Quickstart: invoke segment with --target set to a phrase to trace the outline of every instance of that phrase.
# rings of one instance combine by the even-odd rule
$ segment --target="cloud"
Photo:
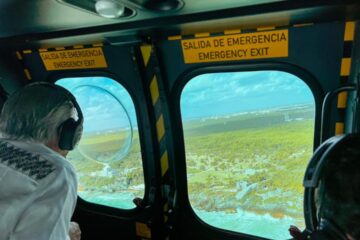
[[[246,72],[237,72],[213,73],[203,74],[195,77],[187,83],[182,92],[181,99],[181,111],[184,119],[212,115],[218,115],[237,112],[246,111],[250,109],[263,109],[287,104],[310,103],[314,101],[313,96],[307,85],[295,76],[286,72],[276,71],[250,71]],[[116,81],[109,78],[101,77],[88,77],[84,78],[69,78],[58,81],[59,84],[75,92],[75,94],[81,106],[87,112],[85,113],[89,126],[95,128],[113,126],[125,126],[127,121],[125,110],[130,116],[130,120],[133,126],[137,127],[136,113],[134,105],[130,95],[124,87]],[[103,89],[92,88],[88,85],[97,86]]]
[[[232,112],[237,112],[246,111],[250,109],[264,109],[282,105],[302,103],[310,103],[314,101],[313,96],[309,88],[302,80],[291,74],[279,71],[255,71],[251,72],[214,73],[201,75],[194,78],[186,85],[181,96],[181,109],[183,118],[192,118],[211,114],[216,115],[226,114]]]
[[[128,128],[130,124],[128,119],[130,118],[131,123],[135,128],[137,125],[136,114],[133,102],[127,90],[119,83],[109,78],[101,77],[83,77],[79,78],[63,78],[56,83],[70,90],[75,96],[84,114],[85,121],[84,126],[84,131],[92,131],[101,129],[118,128],[125,127],[123,128]]]

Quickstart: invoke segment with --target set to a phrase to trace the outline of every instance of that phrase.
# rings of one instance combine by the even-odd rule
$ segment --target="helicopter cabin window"
[[[200,219],[210,225],[223,229],[274,239],[289,239],[288,227],[292,224],[304,229],[303,208],[303,193],[302,180],[308,161],[312,154],[314,130],[315,108],[314,98],[310,89],[301,79],[287,72],[275,71],[251,71],[243,72],[210,73],[197,76],[190,80],[184,88],[181,97],[181,110],[184,133],[189,199],[193,210]]]
[[[83,135],[76,149],[68,154],[68,158],[75,168],[78,176],[78,195],[86,201],[103,205],[124,209],[131,209],[135,207],[132,201],[135,197],[143,197],[144,193],[144,182],[142,161],[135,109],[134,104],[129,94],[125,88],[117,82],[109,78],[103,77],[82,77],[78,78],[64,78],[57,81],[56,84],[65,87],[74,95],[82,110],[84,117],[84,122]]]

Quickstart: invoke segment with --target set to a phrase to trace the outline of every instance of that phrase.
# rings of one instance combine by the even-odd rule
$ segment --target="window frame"
[[[152,146],[147,146],[153,144],[145,144],[146,139],[151,139],[151,133],[146,131],[145,122],[148,122],[148,115],[141,114],[142,108],[146,108],[146,105],[142,106],[140,97],[135,93],[134,88],[136,86],[133,86],[116,75],[108,72],[100,71],[91,71],[81,72],[75,71],[77,72],[57,72],[49,75],[46,79],[46,81],[56,84],[57,81],[66,78],[75,78],[98,77],[103,77],[108,78],[116,82],[122,86],[128,93],[130,97],[133,102],[135,109],[139,137],[142,166],[144,179],[144,196],[139,196],[144,202],[148,202],[150,175],[150,170],[154,168],[148,158],[148,155],[146,154]],[[137,208],[134,203],[134,208],[130,209],[123,209],[100,204],[87,201],[82,198],[78,194],[77,204],[77,208],[87,211],[93,211],[102,214],[113,216],[120,215],[124,217],[131,217],[138,212]]]
[[[301,80],[308,86],[314,97],[315,105],[314,139],[313,144],[313,152],[319,145],[320,137],[318,133],[320,133],[322,101],[325,95],[325,94],[316,78],[309,72],[297,66],[286,63],[263,62],[261,63],[231,64],[220,65],[218,64],[193,68],[189,71],[182,74],[176,80],[174,86],[171,90],[170,94],[173,98],[172,106],[178,119],[178,125],[173,127],[173,135],[178,136],[178,138],[174,144],[174,145],[178,146],[175,155],[178,155],[181,160],[182,164],[178,166],[185,175],[184,180],[179,183],[178,186],[179,197],[178,202],[182,202],[182,206],[186,212],[188,214],[199,224],[211,230],[225,234],[229,236],[235,236],[242,237],[246,239],[266,239],[266,238],[245,233],[233,231],[215,227],[203,221],[194,211],[190,203],[188,188],[187,173],[187,168],[184,133],[180,103],[182,94],[185,87],[192,79],[200,75],[212,73],[233,72],[266,71],[282,71],[293,75],[297,77]]]

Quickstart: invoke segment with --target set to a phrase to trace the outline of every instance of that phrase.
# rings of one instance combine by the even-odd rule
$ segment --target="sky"
[[[135,109],[132,99],[126,89],[121,85],[112,79],[103,77],[84,77],[82,78],[68,78],[57,81],[56,83],[70,90],[74,95],[82,110],[84,117],[84,132],[92,132],[113,130],[128,129],[137,125]]]
[[[184,88],[181,97],[181,111],[183,120],[187,120],[206,117],[224,115],[249,111],[253,111],[302,104],[314,104],[314,98],[308,86],[299,78],[289,73],[278,71],[253,71],[251,72],[219,73],[212,73],[200,75],[190,80]]]
[[[267,109],[285,106],[304,104],[313,104],[314,100],[313,96],[308,86],[299,78],[289,73],[278,71],[252,71],[246,72],[211,73],[200,75],[190,80],[183,90],[181,97],[181,112],[183,121],[200,118]],[[58,84],[70,90],[75,96],[83,112],[85,120],[84,125],[84,132],[92,132],[119,129],[127,129],[137,126],[136,114],[133,102],[127,90],[119,83],[109,78],[103,77],[84,77],[80,78],[68,78],[57,81]]]

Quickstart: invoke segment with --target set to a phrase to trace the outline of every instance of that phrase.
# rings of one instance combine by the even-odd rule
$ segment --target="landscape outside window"
[[[205,222],[215,227],[273,239],[290,239],[288,229],[291,224],[304,228],[303,209],[303,192],[302,181],[306,166],[312,154],[314,129],[315,105],[314,98],[310,89],[301,79],[289,73],[278,71],[251,71],[245,72],[213,73],[200,75],[190,80],[184,88],[181,97],[181,111],[184,131],[189,199],[194,212]]]
[[[132,201],[135,197],[144,197],[144,183],[141,152],[137,125],[136,114],[133,102],[129,94],[125,88],[117,82],[109,78],[103,77],[82,77],[80,78],[66,78],[58,80],[56,84],[60,85],[71,91],[76,98],[82,110],[84,117],[84,125],[83,136],[79,144],[75,150],[69,153],[68,158],[75,168],[78,176],[78,195],[86,201],[113,207],[125,209],[131,209],[135,207]]]

